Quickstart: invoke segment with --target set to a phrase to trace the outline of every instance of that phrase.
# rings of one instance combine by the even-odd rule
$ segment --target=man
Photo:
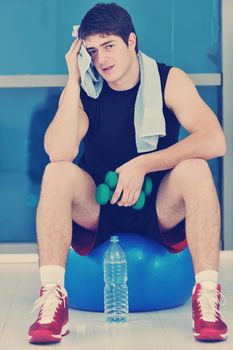
[[[215,187],[207,160],[225,155],[226,149],[224,134],[215,115],[199,96],[195,87],[188,75],[178,68],[158,63],[163,101],[163,111],[166,123],[166,136],[160,138],[156,151],[138,154],[135,143],[134,116],[134,107],[140,80],[137,37],[129,14],[116,4],[105,4],[101,3],[92,8],[83,18],[79,31],[80,39],[75,40],[66,55],[68,70],[68,81],[60,98],[58,110],[45,135],[45,149],[52,161],[46,167],[43,178],[40,199],[37,211],[37,233],[39,249],[41,286],[40,298],[35,302],[35,307],[40,309],[38,318],[29,330],[29,342],[59,342],[62,335],[68,334],[68,302],[64,282],[66,258],[71,244],[79,254],[86,255],[97,245],[104,241],[115,231],[123,230],[140,233],[159,241],[174,253],[183,250],[188,242],[193,261],[196,283],[193,290],[192,306],[193,310],[193,335],[198,340],[224,340],[227,336],[227,326],[222,320],[219,312],[221,291],[217,281],[219,257],[220,221],[220,209]],[[80,86],[80,75],[77,56],[82,43],[86,46],[96,70],[103,78],[104,83],[100,96],[96,99],[89,97]],[[100,207],[95,200],[96,185],[103,181],[104,176],[108,170],[116,170],[120,176],[110,204]],[[148,172],[153,180],[153,191],[143,210],[137,211],[130,207],[137,202],[145,176]],[[79,151],[81,139],[85,139],[85,152],[78,165],[72,163]],[[179,128],[181,124],[191,135],[178,142]]]

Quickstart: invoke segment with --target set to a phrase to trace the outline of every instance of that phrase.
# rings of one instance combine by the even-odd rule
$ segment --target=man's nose
[[[104,65],[104,63],[106,60],[106,56],[104,52],[103,51],[99,51],[98,54],[98,62],[100,66]]]

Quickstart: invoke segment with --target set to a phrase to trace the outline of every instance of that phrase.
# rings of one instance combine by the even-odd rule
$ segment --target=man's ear
[[[137,38],[135,33],[133,32],[131,32],[128,39],[128,46],[130,50],[135,49],[136,45],[136,40]]]

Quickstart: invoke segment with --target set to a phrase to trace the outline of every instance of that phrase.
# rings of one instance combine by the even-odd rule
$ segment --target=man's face
[[[130,68],[133,56],[135,53],[134,44],[130,40],[133,33],[131,33],[129,39],[129,45],[128,47],[121,37],[114,35],[110,35],[98,34],[90,36],[85,39],[85,45],[89,54],[91,55],[93,64],[94,64],[99,74],[108,82],[113,82],[118,81],[126,75]]]

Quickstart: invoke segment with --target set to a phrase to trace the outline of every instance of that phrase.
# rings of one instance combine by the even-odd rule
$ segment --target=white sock
[[[40,271],[41,285],[43,286],[47,284],[52,283],[58,284],[63,287],[64,287],[64,283],[65,269],[64,267],[57,265],[45,265],[40,267]]]
[[[205,288],[212,289],[216,288],[217,284],[218,276],[218,271],[212,270],[205,270],[196,274],[195,277],[196,284],[199,283]]]

